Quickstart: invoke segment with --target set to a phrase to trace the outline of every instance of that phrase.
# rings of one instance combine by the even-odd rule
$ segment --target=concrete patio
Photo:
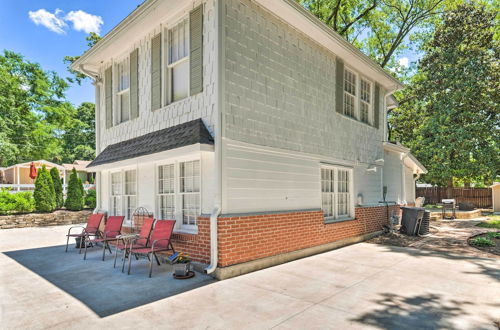
[[[66,255],[62,246],[68,226],[0,230],[0,329],[49,329],[117,328],[126,329],[148,328],[177,329],[328,329],[496,329],[500,315],[500,259],[465,256],[455,254],[363,243],[281,265],[228,280],[217,282],[200,274],[188,281],[173,281],[167,266],[155,267],[152,280],[147,277],[147,269],[145,260],[134,263],[133,274],[128,276],[113,268],[111,258],[104,262],[100,261],[98,252],[92,252],[84,262],[74,249]]]

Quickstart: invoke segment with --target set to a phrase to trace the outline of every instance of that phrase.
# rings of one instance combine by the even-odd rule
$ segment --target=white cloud
[[[37,25],[42,25],[50,30],[59,34],[63,34],[65,33],[64,29],[67,25],[62,18],[57,16],[62,12],[60,9],[56,9],[54,13],[51,13],[44,9],[40,9],[36,11],[29,11],[29,18]]]
[[[403,67],[408,67],[409,65],[409,59],[407,57],[403,57],[399,59],[399,65]]]
[[[100,33],[101,25],[103,24],[103,20],[101,16],[92,15],[81,10],[71,11],[66,15],[64,19],[68,21],[72,22],[74,30],[79,31],[83,31],[86,33],[94,32],[98,34]]]

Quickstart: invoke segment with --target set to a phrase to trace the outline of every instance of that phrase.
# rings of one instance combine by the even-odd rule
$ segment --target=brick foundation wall
[[[189,255],[193,261],[208,263],[210,262],[210,219],[207,217],[198,217],[198,234],[174,233],[172,238],[172,242],[175,250]]]
[[[20,228],[27,227],[40,227],[47,226],[64,225],[86,223],[89,216],[92,212],[91,210],[86,210],[74,212],[74,211],[59,210],[51,213],[35,213],[23,214],[0,216],[0,229]]]
[[[378,206],[370,207],[355,208],[355,219],[347,221],[325,224],[322,211],[309,211],[235,217],[221,217],[218,221],[219,253],[219,266],[223,267],[271,256],[320,245],[351,237],[379,231],[388,223],[386,206]],[[394,211],[399,213],[399,206],[389,206],[389,217]]]

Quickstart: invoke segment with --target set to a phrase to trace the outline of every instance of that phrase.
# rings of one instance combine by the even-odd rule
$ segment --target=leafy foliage
[[[86,194],[85,197],[85,204],[88,208],[95,209],[96,207],[96,190],[92,189],[88,189]]]
[[[485,247],[495,246],[495,242],[488,238],[484,237],[478,237],[470,240],[471,245]]]
[[[62,135],[63,143],[63,161],[70,163],[76,160],[89,160],[95,158],[95,106],[93,103],[83,102],[76,110],[76,114],[72,121],[67,125],[65,131]]]
[[[3,189],[0,192],[0,214],[26,213],[34,211],[35,207],[35,203],[32,192],[22,192],[12,193],[7,190]]]
[[[53,212],[56,208],[56,198],[53,181],[51,176],[49,172],[44,165],[38,172],[37,177],[35,181],[35,189],[33,194],[34,196],[36,210],[40,212]]]
[[[56,200],[56,208],[59,209],[64,205],[64,200],[62,183],[59,170],[54,167],[50,169],[50,174],[53,182]]]
[[[426,182],[451,187],[456,180],[490,182],[500,173],[500,107],[500,87],[499,48],[498,41],[494,39],[495,29],[495,13],[482,6],[470,4],[463,4],[445,14],[444,20],[425,47],[426,54],[421,61],[418,68],[419,72],[412,80],[411,86],[405,90],[401,96],[400,107],[393,112],[389,119],[392,133],[392,137],[407,145],[430,172],[423,178]]]
[[[500,219],[496,220],[489,220],[481,222],[475,226],[486,228],[493,228],[500,229]]]
[[[72,77],[68,77],[67,80],[71,83],[76,83],[80,85],[82,81],[88,78],[88,77],[80,72],[71,69],[71,64],[75,62],[80,56],[65,56],[63,61],[68,65],[68,71],[71,73]],[[90,34],[86,37],[87,43],[87,44],[89,48],[96,44],[101,38],[98,34],[94,32],[90,32]]]
[[[65,205],[68,210],[77,211],[82,210],[84,206],[84,191],[82,183],[80,179],[78,178],[76,170],[73,167],[70,177],[68,185],[67,196],[66,200]]]

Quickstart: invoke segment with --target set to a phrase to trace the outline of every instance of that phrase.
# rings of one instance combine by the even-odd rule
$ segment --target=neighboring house
[[[496,182],[490,187],[492,190],[492,202],[493,212],[498,213],[500,213],[500,182]]]
[[[65,168],[65,181],[68,182],[69,180],[70,175],[73,169],[73,167],[76,171],[78,176],[82,181],[82,183],[87,184],[93,183],[95,178],[95,173],[93,172],[89,169],[87,169],[87,165],[92,161],[76,160],[71,164],[63,164],[64,170]]]
[[[387,186],[388,200],[401,203],[414,201],[414,179],[425,170],[410,154],[408,149],[387,142],[386,109],[396,105],[388,97],[402,87],[399,82],[293,0],[210,0],[198,1],[150,0],[145,2],[74,63],[72,68],[93,77],[96,82],[96,159],[87,167],[96,172],[98,208],[112,214],[123,214],[130,220],[136,207],[144,207],[153,212],[156,219],[177,219],[173,242],[176,249],[190,255],[194,260],[210,264],[206,271],[223,278],[368,238],[388,223],[387,215],[400,210],[397,204],[387,207],[382,203],[383,187]]]
[[[29,176],[30,172],[30,168],[32,161],[24,163],[16,164],[10,166],[3,169],[3,184],[5,187],[9,187],[15,190],[33,190],[35,180]],[[44,160],[38,160],[33,162],[36,168],[38,169],[45,165],[48,171],[54,167],[58,169],[62,177],[64,177],[64,167],[60,165]]]

